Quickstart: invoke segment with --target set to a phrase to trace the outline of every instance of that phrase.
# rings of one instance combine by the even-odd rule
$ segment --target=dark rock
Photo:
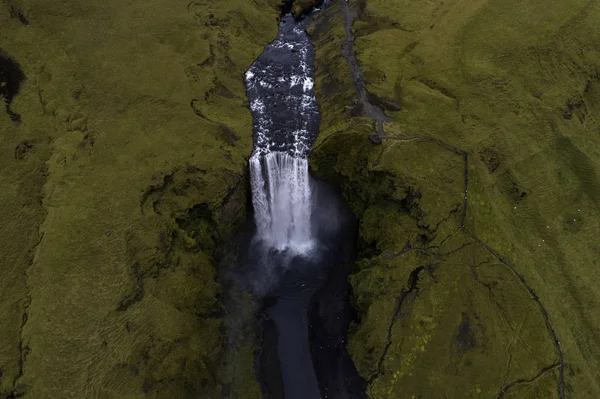
[[[382,140],[380,136],[376,134],[372,134],[368,136],[369,140],[374,144],[378,145],[382,143]]]
[[[25,140],[18,144],[15,148],[15,160],[21,160],[25,159],[28,153],[28,152],[32,151],[35,147],[30,141]]]
[[[23,25],[27,27],[30,23],[20,10],[16,9],[13,5],[11,5],[9,1],[10,9],[10,16],[13,18],[18,19],[21,23]]]
[[[20,91],[23,80],[25,80],[25,76],[19,64],[10,57],[0,48],[0,97],[3,98],[6,104],[6,111],[13,121],[20,121],[20,116],[11,110],[10,106],[14,98]]]
[[[386,111],[399,111],[403,109],[400,105],[393,101],[382,98],[370,92],[367,92],[367,98],[370,103],[381,108]]]
[[[485,164],[488,169],[489,173],[493,173],[502,163],[505,158],[500,154],[494,150],[489,148],[483,148],[479,155],[481,161]]]
[[[324,2],[324,0],[283,0],[280,7],[282,16],[291,13],[296,19],[301,19],[312,12],[316,8],[320,7]]]

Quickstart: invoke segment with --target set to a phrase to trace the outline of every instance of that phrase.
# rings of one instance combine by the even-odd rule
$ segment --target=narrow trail
[[[384,136],[383,125],[383,121],[391,121],[392,119],[386,115],[380,107],[372,104],[369,100],[368,94],[365,86],[363,77],[358,66],[354,51],[354,38],[352,34],[352,27],[356,14],[350,8],[348,4],[348,0],[341,0],[344,17],[345,37],[346,39],[342,48],[342,53],[349,65],[354,86],[358,96],[357,101],[363,115],[376,121],[378,135],[374,135],[380,137]],[[373,141],[378,141],[374,137]]]
[[[341,0],[341,5],[344,21],[346,39],[341,53],[347,60],[363,116],[370,117],[375,123],[375,133],[368,137],[375,144],[381,144],[383,140],[411,141],[415,140],[434,143],[462,157],[464,166],[463,177],[464,175],[463,202],[459,226],[447,239],[460,231],[464,232],[472,241],[486,249],[494,258],[507,267],[536,303],[544,320],[548,334],[553,342],[558,360],[553,364],[544,368],[532,378],[522,378],[506,385],[501,388],[498,398],[502,398],[511,388],[519,384],[532,382],[549,371],[559,367],[558,395],[560,399],[565,399],[564,354],[557,334],[545,305],[535,291],[518,270],[516,266],[467,229],[466,222],[469,202],[468,197],[469,175],[469,155],[468,151],[457,148],[440,140],[417,135],[405,136],[389,136],[385,134],[383,122],[393,120],[384,113],[382,108],[370,102],[362,75],[357,63],[354,51],[354,38],[352,34],[352,27],[357,14],[350,7],[347,0]],[[403,304],[408,294],[413,291],[418,290],[418,274],[425,268],[421,266],[411,272],[408,287],[402,290],[388,329],[388,339],[381,357],[378,362],[377,372],[368,382],[370,383],[381,374],[384,361],[391,343],[391,332]],[[446,254],[439,253],[439,247],[427,247],[421,251],[432,255],[432,265],[442,260]],[[396,254],[391,255],[395,257],[417,249],[415,248],[406,248]],[[375,167],[378,163],[384,150],[383,148],[380,157],[370,166]],[[478,280],[477,274],[473,272],[473,279]]]

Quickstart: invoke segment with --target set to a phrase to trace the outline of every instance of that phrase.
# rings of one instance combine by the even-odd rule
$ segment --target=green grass
[[[558,368],[536,374],[557,361],[557,353],[535,300],[508,267],[457,228],[461,225],[464,166],[460,155],[426,140],[435,140],[469,154],[468,210],[464,228],[512,264],[543,302],[564,351],[566,394],[567,398],[594,398],[600,394],[598,331],[600,300],[594,232],[600,219],[598,170],[600,158],[597,114],[599,101],[600,31],[594,22],[600,15],[596,2],[577,2],[507,1],[394,2],[370,0],[360,7],[354,26],[356,56],[368,90],[379,97],[402,105],[401,111],[387,112],[393,120],[384,124],[385,134],[397,138],[420,137],[412,140],[384,139],[380,146],[373,145],[366,136],[375,132],[369,122],[351,116],[354,89],[348,84],[348,66],[340,60],[339,43],[344,40],[341,11],[336,4],[316,22],[317,62],[317,89],[323,115],[321,133],[311,161],[315,172],[339,183],[360,220],[360,258],[357,271],[351,279],[360,316],[351,333],[349,349],[362,375],[369,380],[369,395],[375,398],[495,397],[506,387],[505,398],[557,398]],[[424,265],[418,284],[396,313],[395,307],[412,271]],[[459,347],[459,326],[468,318],[474,345]],[[394,257],[409,243],[413,251]],[[512,384],[522,379],[535,381]]]
[[[242,75],[276,33],[279,1],[260,0],[255,2],[146,2],[142,4],[117,2],[14,2],[31,23],[26,27],[11,17],[7,6],[0,9],[1,48],[21,64],[28,79],[11,107],[23,117],[19,126],[0,114],[1,169],[0,174],[2,269],[0,283],[0,397],[23,392],[27,398],[75,397],[130,398],[153,397],[218,397],[232,375],[220,371],[223,323],[213,253],[245,215],[245,168],[252,146],[250,118]],[[14,160],[15,147],[25,139],[35,145],[22,161]],[[252,358],[246,358],[235,367],[252,374]],[[253,379],[245,381],[247,392],[258,390]],[[23,314],[28,316],[21,331]]]
[[[490,0],[430,2],[367,0],[353,26],[357,59],[370,93],[402,106],[384,126],[386,135],[410,140],[385,139],[379,147],[368,141],[373,121],[355,114],[352,78],[340,50],[345,37],[340,1],[329,4],[309,30],[317,46],[316,87],[322,114],[321,131],[310,160],[314,172],[338,184],[360,221],[359,258],[352,282],[359,320],[351,329],[348,347],[360,373],[369,381],[368,394],[374,398],[463,397],[556,398],[559,373],[556,350],[530,286],[544,305],[564,351],[566,398],[595,398],[600,395],[599,306],[596,232],[600,229],[599,141],[600,83],[600,7],[593,1]],[[12,2],[31,23],[24,27],[6,6],[0,10],[1,48],[20,63],[28,79],[11,106],[23,119],[15,125],[5,113],[0,114],[0,245],[0,321],[0,397],[23,393],[27,398],[74,397],[78,398],[219,397],[229,390],[232,397],[261,397],[253,374],[251,333],[246,334],[224,355],[221,288],[216,280],[214,252],[245,215],[245,167],[253,144],[242,74],[275,35],[279,1],[167,3],[157,0],[140,4],[117,2]],[[462,225],[464,165],[460,151],[468,153],[468,211]],[[505,262],[509,262],[524,279],[526,287]],[[14,157],[17,146],[28,152]]]

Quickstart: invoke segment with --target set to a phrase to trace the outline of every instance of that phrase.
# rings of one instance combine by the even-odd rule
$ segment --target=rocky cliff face
[[[0,398],[99,397],[220,397],[242,385],[244,394],[257,390],[251,363],[237,369],[236,384],[230,385],[227,373],[220,373],[222,330],[220,287],[215,278],[215,248],[229,237],[232,228],[245,216],[247,158],[252,150],[251,123],[242,75],[276,33],[280,1],[232,2],[194,1],[190,2],[12,1],[0,3],[0,95],[7,108],[0,113],[0,226],[0,392]]]
[[[311,31],[317,50],[317,92],[322,114],[321,132],[310,159],[314,172],[339,184],[360,220],[359,245],[361,253],[355,274],[351,278],[359,318],[351,331],[349,349],[361,374],[369,381],[368,395],[374,398],[454,398],[463,397],[550,398],[593,398],[600,394],[598,334],[600,296],[595,282],[598,247],[592,234],[599,229],[598,128],[600,33],[594,22],[600,15],[597,2],[487,1],[437,1],[427,2],[364,0],[332,3],[318,17]]]

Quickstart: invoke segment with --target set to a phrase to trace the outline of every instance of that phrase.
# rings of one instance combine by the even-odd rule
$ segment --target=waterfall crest
[[[307,255],[313,246],[311,227],[311,188],[306,157],[315,140],[319,123],[319,113],[314,90],[314,50],[301,22],[295,22],[290,15],[281,21],[278,37],[267,46],[245,75],[248,96],[252,115],[255,147],[250,162],[252,195],[258,239],[267,247],[279,251],[290,251],[296,254]]]

